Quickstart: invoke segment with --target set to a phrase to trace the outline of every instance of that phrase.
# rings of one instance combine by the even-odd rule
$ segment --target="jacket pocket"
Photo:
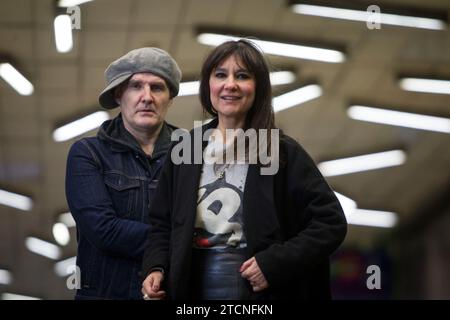
[[[120,217],[128,217],[133,216],[137,209],[139,198],[140,180],[135,178],[130,177],[120,172],[116,171],[109,171],[104,173],[104,181],[108,189],[116,214]]]

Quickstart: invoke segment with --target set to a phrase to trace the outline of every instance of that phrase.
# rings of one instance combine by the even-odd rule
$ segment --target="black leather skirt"
[[[250,285],[249,281],[241,277],[239,270],[241,266],[246,260],[245,249],[195,249],[194,247],[192,256],[191,291],[191,298],[197,300],[248,300],[257,298]]]

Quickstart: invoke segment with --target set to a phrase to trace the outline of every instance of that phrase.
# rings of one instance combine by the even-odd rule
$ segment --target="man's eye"
[[[129,86],[132,88],[135,89],[139,89],[143,86],[139,83],[133,83]]]
[[[152,91],[155,91],[160,92],[165,90],[165,87],[161,85],[156,85],[152,86]]]

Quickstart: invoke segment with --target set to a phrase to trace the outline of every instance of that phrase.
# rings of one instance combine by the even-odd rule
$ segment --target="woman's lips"
[[[241,96],[222,96],[221,99],[229,101],[233,101],[241,99]]]

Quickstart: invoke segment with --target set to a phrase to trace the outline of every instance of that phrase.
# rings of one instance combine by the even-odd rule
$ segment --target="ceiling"
[[[110,62],[132,49],[145,46],[156,46],[165,49],[177,60],[183,73],[183,80],[198,79],[201,62],[211,48],[196,41],[197,27],[227,28],[249,36],[269,35],[299,41],[306,40],[343,46],[348,56],[345,62],[335,64],[268,55],[269,62],[276,68],[293,70],[297,77],[296,83],[275,88],[275,94],[283,93],[313,80],[323,86],[323,95],[319,98],[276,114],[277,125],[301,143],[317,162],[345,157],[401,148],[408,154],[405,165],[327,178],[330,185],[337,191],[355,200],[360,208],[390,211],[398,214],[400,226],[406,223],[449,187],[450,136],[446,134],[357,121],[346,116],[346,109],[351,101],[362,101],[372,105],[450,118],[450,95],[419,93],[402,91],[396,81],[399,74],[422,74],[450,78],[450,31],[433,31],[383,25],[380,30],[369,30],[364,23],[297,15],[288,10],[287,1],[230,0],[98,0],[81,5],[81,30],[74,30],[74,49],[64,55],[55,50],[53,31],[54,1],[13,0],[0,2],[0,54],[13,57],[17,66],[36,87],[32,96],[20,96],[4,81],[0,79],[0,188],[29,195],[34,199],[33,211],[26,212],[0,205],[0,269],[10,270],[15,280],[8,286],[0,286],[0,292],[15,292],[50,299],[73,296],[65,287],[65,279],[55,275],[53,269],[54,261],[27,251],[24,239],[30,235],[53,242],[52,227],[59,214],[67,211],[64,189],[65,165],[68,150],[74,139],[60,143],[53,141],[52,132],[56,125],[82,114],[99,110],[97,98],[104,85],[103,72]],[[171,124],[190,129],[194,121],[203,119],[197,96],[177,97],[166,118]],[[345,245],[370,247],[390,229],[350,226]],[[434,0],[379,1],[382,11],[384,3],[450,11],[450,2]],[[76,254],[75,231],[71,228],[72,241],[63,248],[63,259]]]

